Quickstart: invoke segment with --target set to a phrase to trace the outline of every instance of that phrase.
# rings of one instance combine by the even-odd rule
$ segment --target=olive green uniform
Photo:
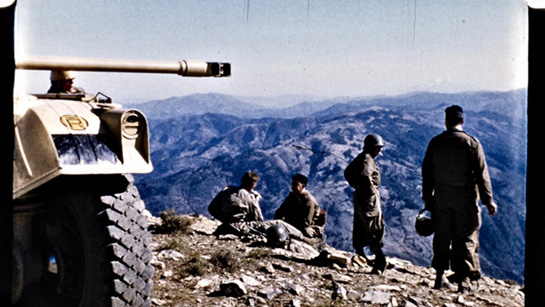
[[[227,186],[216,196],[208,206],[208,210],[213,217],[225,223],[248,221],[263,221],[263,217],[261,209],[259,205],[259,201],[261,197],[259,193],[253,190],[249,191],[239,186]]]
[[[481,225],[480,209],[478,205],[479,195],[484,205],[493,203],[491,183],[484,153],[480,142],[460,129],[450,128],[432,139],[429,144],[422,164],[422,182],[423,198],[427,204],[433,204],[430,209],[435,229],[433,241],[433,255],[432,266],[439,271],[449,270],[449,262],[453,271],[459,276],[476,278],[480,277],[480,266],[478,254],[478,231]]]
[[[315,225],[315,222],[319,216],[320,210],[318,203],[311,193],[305,190],[301,195],[291,192],[289,194],[280,206],[276,211],[274,217],[275,220],[283,220],[292,225],[299,230],[305,235],[309,237],[321,237],[323,233],[323,227]]]
[[[344,175],[349,183],[355,190],[353,195],[354,213],[353,236],[353,246],[356,252],[362,252],[364,246],[369,246],[373,251],[379,249],[383,246],[384,230],[384,222],[381,208],[380,197],[378,188],[380,184],[380,170],[373,157],[368,153],[362,152],[349,164],[345,171]]]

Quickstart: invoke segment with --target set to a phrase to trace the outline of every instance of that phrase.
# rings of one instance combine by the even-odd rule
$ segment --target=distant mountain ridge
[[[207,205],[223,186],[238,183],[242,174],[248,170],[256,170],[261,176],[257,189],[263,195],[262,208],[265,216],[268,220],[289,191],[291,175],[299,171],[309,177],[308,189],[328,212],[326,231],[329,244],[342,250],[351,250],[351,238],[353,210],[351,201],[352,191],[342,176],[345,165],[360,152],[366,134],[373,132],[381,134],[387,143],[383,155],[377,159],[383,180],[381,190],[387,227],[385,251],[390,255],[411,261],[420,265],[429,265],[431,257],[431,238],[420,238],[414,231],[414,218],[423,205],[421,200],[420,167],[425,149],[430,139],[443,130],[444,106],[458,102],[466,111],[466,130],[482,142],[488,159],[496,199],[500,208],[498,215],[492,218],[484,214],[480,249],[483,272],[497,278],[508,278],[522,283],[524,270],[526,142],[525,94],[523,90],[501,93],[485,92],[450,94],[416,93],[408,96],[384,97],[359,102],[355,100],[336,104],[331,110],[311,110],[313,115],[285,118],[266,116],[255,118],[214,113],[176,115],[166,118],[149,114],[152,157],[155,169],[151,174],[136,176],[140,191],[149,209],[155,214],[171,207],[182,213],[207,214]],[[198,99],[213,98],[207,104],[212,106],[216,99],[229,97],[203,95]],[[217,109],[223,108],[224,104],[220,103]]]
[[[479,92],[457,93],[452,94],[425,92],[417,92],[396,96],[366,97],[348,97],[324,98],[300,96],[302,100],[298,103],[293,102],[297,96],[279,97],[279,101],[275,104],[275,98],[243,97],[236,97],[217,93],[197,94],[151,101],[143,103],[124,105],[126,107],[139,109],[145,113],[148,118],[161,119],[177,117],[181,115],[200,115],[208,113],[226,114],[244,118],[262,118],[266,117],[279,118],[290,118],[312,116],[330,115],[357,110],[366,106],[374,106],[378,105],[393,108],[433,108],[439,105],[455,104],[464,105],[465,110],[480,111],[492,108],[507,110],[513,108],[512,101],[525,101],[526,93],[524,89],[505,92]],[[266,102],[269,107],[264,107]]]

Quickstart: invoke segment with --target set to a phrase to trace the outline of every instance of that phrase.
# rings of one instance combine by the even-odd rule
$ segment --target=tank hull
[[[13,181],[13,198],[16,199],[60,175],[88,175],[105,174],[148,173],[153,169],[149,154],[147,121],[144,115],[137,110],[125,110],[109,104],[106,108],[99,104],[52,99],[37,99],[31,96],[17,102],[30,105],[16,117],[15,128],[14,174]]]

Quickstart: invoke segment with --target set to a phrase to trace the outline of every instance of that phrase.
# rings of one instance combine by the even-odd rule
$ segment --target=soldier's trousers
[[[380,207],[380,202],[378,198],[373,198],[374,201],[361,197],[356,193],[354,193],[353,204],[354,202],[353,238],[352,243],[356,252],[362,252],[365,246],[369,246],[371,251],[375,252],[381,249],[383,245],[385,225]]]
[[[432,262],[432,266],[437,270],[443,271],[449,269],[449,263],[452,270],[458,275],[463,277],[468,276],[475,278],[480,278],[480,265],[478,253],[479,242],[478,241],[478,231],[481,225],[481,221],[480,210],[477,203],[476,195],[471,192],[465,193],[462,191],[436,191],[435,195],[436,203],[435,207],[432,211],[432,218],[435,229],[433,241],[433,250],[434,254]]]

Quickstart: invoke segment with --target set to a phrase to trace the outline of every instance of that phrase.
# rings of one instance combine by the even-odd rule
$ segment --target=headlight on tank
[[[131,110],[124,113],[121,122],[122,129],[124,138],[133,139],[138,137],[142,130],[144,126],[144,119],[139,112]]]

